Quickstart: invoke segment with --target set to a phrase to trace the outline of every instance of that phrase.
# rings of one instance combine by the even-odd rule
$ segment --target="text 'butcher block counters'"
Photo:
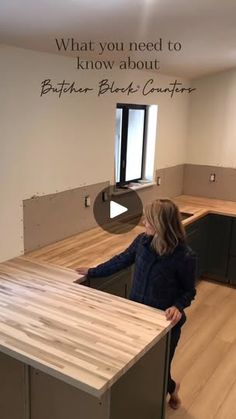
[[[106,390],[133,365],[170,330],[170,322],[166,321],[164,312],[102,292],[72,283],[78,276],[73,270],[38,263],[23,257],[20,257],[0,264],[0,350],[6,354],[93,395],[100,398]]]
[[[73,269],[77,267],[93,267],[103,262],[122,251],[129,246],[136,236],[144,231],[144,226],[138,225],[133,230],[128,233],[113,235],[103,230],[99,227],[80,233],[68,238],[44,247],[38,250],[28,253],[27,256],[41,262],[46,262]],[[186,226],[210,213],[232,216],[236,216],[236,202],[211,199],[184,195],[174,198],[175,203],[177,204],[181,212],[186,212],[194,215],[184,220],[183,223]]]

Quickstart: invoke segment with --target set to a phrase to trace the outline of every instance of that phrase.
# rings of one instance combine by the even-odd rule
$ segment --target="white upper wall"
[[[87,87],[96,85],[99,80],[107,77],[123,87],[132,81],[142,84],[153,76],[151,72],[117,71],[99,74],[95,71],[79,71],[75,69],[75,59],[5,46],[0,46],[0,87],[1,101],[0,124],[1,128],[0,147],[0,191],[1,195],[0,224],[1,237],[0,248],[0,261],[19,255],[23,253],[23,215],[22,200],[27,199],[34,195],[50,194],[86,185],[114,179],[114,146],[115,110],[117,102],[155,104],[159,106],[158,116],[157,143],[155,169],[185,163],[186,136],[189,96],[185,94],[171,98],[166,94],[155,94],[147,96],[138,93],[131,96],[110,94],[99,98],[94,94],[71,94],[60,98],[56,95],[46,95],[40,98],[40,83],[47,78],[51,78],[54,83],[60,82],[64,79],[70,82],[75,80],[79,86]],[[157,74],[155,78],[159,86],[166,86],[175,79]],[[188,87],[188,81],[181,80]]]
[[[191,98],[189,132],[187,144],[187,163],[207,165],[212,165],[236,168],[236,120],[235,116],[236,104],[236,69],[209,76],[196,80],[192,83],[197,89],[195,93]]]

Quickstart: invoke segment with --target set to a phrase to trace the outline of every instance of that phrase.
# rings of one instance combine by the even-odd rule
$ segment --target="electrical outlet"
[[[216,180],[216,174],[215,173],[211,173],[209,178],[210,182],[215,182]]]
[[[104,192],[103,190],[102,197],[103,202],[109,201],[108,200],[108,194],[105,190]]]
[[[85,207],[90,207],[91,205],[91,200],[89,195],[85,197]]]
[[[159,175],[157,178],[157,186],[160,186],[161,184],[161,178]]]

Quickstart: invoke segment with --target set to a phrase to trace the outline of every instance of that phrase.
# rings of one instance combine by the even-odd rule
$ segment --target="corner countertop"
[[[210,213],[215,214],[224,215],[234,217],[236,217],[236,202],[200,197],[193,196],[187,195],[182,195],[174,198],[175,203],[179,206],[181,212],[192,213],[194,215],[183,221],[183,225],[188,225],[200,218],[201,218]]]
[[[72,283],[78,276],[73,270],[53,266],[43,262],[38,262],[24,257],[20,257],[0,264],[0,350],[4,353],[99,398],[133,365],[169,331],[170,325],[162,311],[96,290]]]
[[[95,266],[122,251],[127,247],[138,234],[144,231],[144,226],[138,225],[130,232],[119,235],[112,235],[104,231],[99,227],[79,234],[22,256],[0,264],[0,347],[1,351],[95,396],[99,397],[147,351],[170,330],[170,323],[166,321],[164,312],[93,289],[73,284],[80,277],[73,269],[79,266]],[[188,225],[209,213],[231,216],[236,216],[236,202],[224,201],[191,196],[180,196],[174,199],[182,212],[193,213],[191,217],[183,221],[183,225]]]

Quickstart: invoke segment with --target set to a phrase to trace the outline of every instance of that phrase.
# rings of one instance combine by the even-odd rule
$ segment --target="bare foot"
[[[172,409],[176,409],[175,410],[179,408],[181,404],[181,399],[179,397],[178,392],[180,387],[180,383],[177,383],[175,388],[174,392],[170,394],[169,405]]]

